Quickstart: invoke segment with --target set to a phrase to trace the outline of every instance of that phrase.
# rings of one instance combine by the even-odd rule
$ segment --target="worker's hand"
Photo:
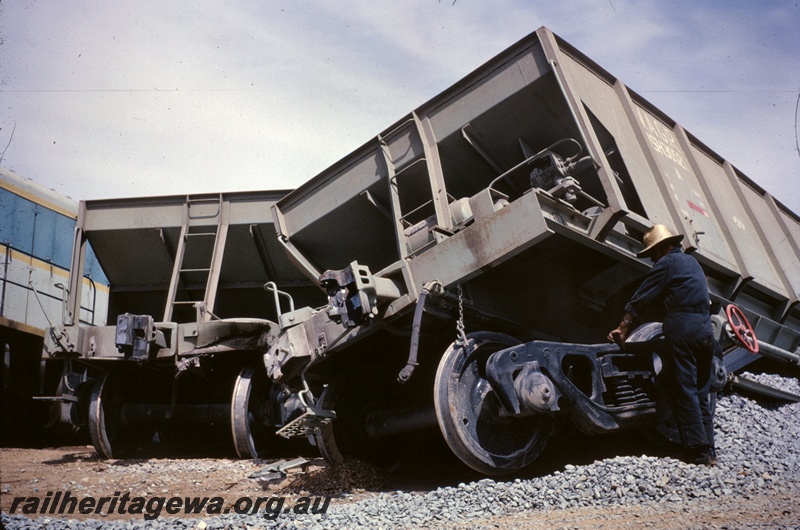
[[[613,330],[608,334],[608,338],[609,342],[613,342],[617,344],[624,350],[624,342],[627,337],[628,331],[627,326],[620,326]]]
[[[613,330],[608,334],[607,339],[611,342],[618,344],[621,350],[625,349],[624,344],[629,332],[631,326],[634,320],[635,316],[629,312],[626,312],[617,328]]]

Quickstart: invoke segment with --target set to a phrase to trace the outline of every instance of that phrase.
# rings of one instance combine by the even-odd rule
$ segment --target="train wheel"
[[[530,463],[539,456],[552,432],[553,422],[548,416],[536,415],[519,418],[501,417],[499,404],[485,376],[485,364],[489,356],[496,351],[519,344],[518,340],[503,334],[487,332],[475,332],[467,335],[468,341],[466,348],[453,344],[447,349],[440,362],[434,386],[434,402],[439,425],[446,442],[457,457],[470,467],[486,475],[500,475],[517,471]]]
[[[247,366],[240,371],[235,382],[231,402],[231,425],[234,447],[240,458],[253,459],[266,456],[270,442],[275,436],[274,430],[268,427],[265,421],[268,417],[269,395],[269,383],[264,375],[251,366]]]
[[[153,435],[154,429],[146,425],[138,424],[127,424],[124,419],[123,412],[123,406],[134,394],[135,377],[125,377],[131,374],[123,370],[116,369],[106,373],[94,383],[90,397],[88,413],[88,424],[91,441],[99,454],[107,458],[124,458],[129,456],[150,439]]]
[[[372,412],[396,406],[397,382],[392,375],[378,366],[356,370],[346,371],[330,382],[320,396],[317,405],[324,410],[335,410],[337,419],[324,426],[317,429],[316,444],[322,456],[330,463],[341,463],[348,456],[356,457],[382,467],[389,467],[399,462],[401,450],[390,440],[373,440],[367,430],[367,421]]]
[[[337,412],[337,418],[332,422],[317,429],[315,436],[315,442],[323,458],[329,463],[334,464],[338,464],[344,462],[344,455],[337,442],[334,430],[334,426],[338,427],[344,420],[340,419]],[[318,401],[318,405],[327,410],[336,410],[336,396],[337,392],[335,383],[330,383],[323,391]]]

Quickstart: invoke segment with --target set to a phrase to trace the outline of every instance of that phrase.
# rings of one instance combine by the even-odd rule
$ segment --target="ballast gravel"
[[[273,520],[266,520],[261,513],[250,515],[231,514],[198,518],[175,518],[163,516],[155,520],[144,520],[141,516],[128,520],[80,520],[52,517],[31,518],[3,513],[0,520],[7,529],[137,529],[141,528],[198,530],[222,529],[299,528],[310,529],[357,528],[529,528],[527,519],[536,514],[569,509],[589,518],[606,518],[592,528],[642,527],[673,528],[659,523],[658,514],[665,511],[686,513],[685,528],[800,528],[800,507],[788,502],[765,526],[746,524],[695,525],[691,514],[712,509],[724,510],[763,496],[779,499],[800,499],[800,404],[763,404],[737,394],[720,396],[715,416],[719,462],[715,467],[689,465],[672,458],[649,456],[620,456],[596,461],[587,465],[566,465],[559,471],[533,478],[501,480],[486,479],[420,492],[381,492],[357,497],[333,497],[325,513],[282,513]],[[795,379],[766,374],[748,374],[744,377],[800,395],[800,383]],[[636,507],[631,527],[596,509],[617,508],[624,518],[627,509]],[[150,462],[148,472],[159,473],[158,464]],[[577,528],[577,523],[566,522],[563,528]]]

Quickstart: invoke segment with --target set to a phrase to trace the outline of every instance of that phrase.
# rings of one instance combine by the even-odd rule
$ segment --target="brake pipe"
[[[409,355],[406,366],[402,369],[398,375],[397,380],[402,384],[409,380],[418,364],[417,360],[422,317],[427,297],[432,293],[440,293],[442,290],[442,285],[438,280],[434,280],[425,284],[422,288],[416,304],[413,320]]]

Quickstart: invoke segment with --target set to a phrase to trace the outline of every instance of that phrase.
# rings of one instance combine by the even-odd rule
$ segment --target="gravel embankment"
[[[778,510],[762,527],[777,528],[800,528],[800,509],[791,502],[781,508],[780,499],[800,499],[800,404],[764,405],[736,394],[719,398],[716,417],[719,464],[712,468],[688,465],[674,459],[648,456],[620,456],[583,465],[566,465],[563,470],[540,477],[502,481],[489,479],[420,493],[394,492],[375,493],[359,499],[333,498],[325,514],[282,513],[274,520],[266,520],[262,513],[248,516],[231,514],[201,519],[173,519],[163,517],[154,521],[143,520],[141,516],[130,520],[75,520],[48,518],[31,519],[3,514],[2,521],[6,528],[100,528],[119,529],[152,528],[174,529],[217,528],[394,528],[398,527],[519,528],[528,527],[532,516],[562,510],[574,510],[586,517],[616,522],[604,527],[631,527],[676,528],[659,519],[659,513],[685,513],[684,527],[702,527],[692,523],[692,513],[740,509],[745,514],[749,500],[768,497]],[[744,374],[749,378],[798,394],[800,385],[797,380],[768,375]],[[744,523],[732,526],[722,519],[718,526],[703,524],[707,528],[740,528],[758,526]],[[626,526],[618,517],[629,517],[631,526]],[[634,506],[637,513],[625,515]]]

